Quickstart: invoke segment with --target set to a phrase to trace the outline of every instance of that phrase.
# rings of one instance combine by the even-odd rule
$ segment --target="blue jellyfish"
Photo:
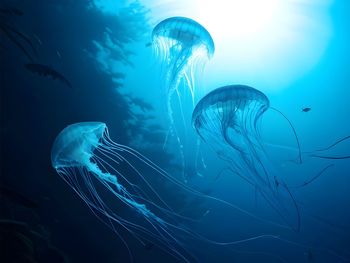
[[[210,34],[202,25],[191,19],[183,17],[172,17],[162,21],[154,27],[152,34],[152,38],[153,46],[157,55],[160,57],[162,63],[165,67],[165,72],[167,84],[166,90],[169,114],[172,113],[170,102],[171,95],[178,89],[181,80],[185,77],[193,99],[195,91],[195,85],[193,84],[195,67],[201,65],[203,68],[203,63],[212,57],[215,49],[213,40]]]
[[[187,111],[191,113],[194,107],[195,89],[195,73],[203,70],[205,63],[213,56],[215,48],[213,39],[209,33],[202,25],[191,19],[183,17],[172,17],[162,21],[154,27],[152,34],[152,42],[156,55],[160,58],[163,68],[163,72],[165,79],[165,91],[167,115],[170,121],[170,127],[164,144],[166,144],[169,135],[174,136],[180,148],[180,157],[184,165],[184,159],[183,144],[187,137],[186,133],[181,135],[179,133],[179,126],[175,125],[174,114],[177,113],[182,121],[183,130],[192,130],[187,128],[186,121],[186,112],[183,108],[180,87],[183,82],[184,93],[189,90],[192,102],[192,107]],[[179,109],[174,113],[171,99],[175,92],[177,94]],[[193,148],[191,145],[187,148]],[[190,127],[190,123],[187,125]]]
[[[243,243],[262,238],[278,238],[272,235],[262,235],[231,242],[219,242],[211,240],[197,233],[185,226],[188,221],[192,223],[197,221],[175,212],[173,200],[165,195],[161,196],[156,190],[161,183],[170,185],[176,193],[181,193],[180,190],[184,190],[188,193],[198,197],[219,202],[255,218],[255,216],[235,206],[217,198],[205,195],[187,186],[176,180],[144,156],[129,147],[113,142],[110,138],[106,124],[99,122],[84,122],[70,125],[61,131],[55,140],[52,148],[51,157],[52,166],[60,176],[78,195],[89,207],[96,216],[120,237],[127,249],[132,262],[133,257],[130,249],[122,236],[123,231],[127,231],[146,247],[150,244],[155,245],[181,261],[192,262],[196,259],[184,244],[186,240],[206,242],[207,244],[224,246]],[[151,173],[145,174],[149,168]]]
[[[289,228],[299,231],[300,227],[300,217],[298,207],[287,185],[277,176],[270,163],[264,150],[259,132],[258,125],[264,112],[270,108],[269,99],[261,92],[251,87],[243,85],[229,85],[213,90],[200,100],[193,111],[192,122],[194,128],[202,140],[210,145],[221,159],[225,160],[229,165],[229,170],[238,175],[254,187],[255,189],[282,218]]]
[[[149,167],[158,175],[168,176],[161,169],[139,153],[128,147],[114,142],[110,138],[106,124],[99,122],[86,122],[73,124],[65,128],[57,137],[54,143],[51,154],[52,165],[57,172],[87,204],[98,218],[113,230],[123,241],[128,251],[132,262],[132,254],[127,244],[122,237],[116,225],[127,231],[144,245],[154,244],[165,250],[172,255],[186,262],[191,261],[191,256],[172,233],[179,229],[175,222],[174,218],[179,217],[167,203],[160,197],[151,184],[152,179],[144,177],[142,173],[143,166]],[[101,185],[121,202],[107,202],[109,199],[97,184]],[[153,180],[159,180],[156,175]],[[140,224],[140,217],[144,220]]]

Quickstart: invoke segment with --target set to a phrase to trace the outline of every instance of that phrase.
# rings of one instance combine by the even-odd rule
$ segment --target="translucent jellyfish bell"
[[[106,127],[105,123],[95,122],[86,122],[84,123],[79,123],[73,124],[65,128],[57,137],[54,143],[51,154],[51,158],[52,164],[55,169],[78,166],[86,166],[88,167],[92,165],[90,160],[93,155],[93,151],[100,145],[100,141],[105,131]]]
[[[177,218],[182,217],[175,213],[153,188],[153,182],[140,171],[146,167],[150,168],[152,172],[171,181],[163,171],[149,160],[129,147],[113,142],[109,137],[108,129],[104,123],[98,122],[86,122],[71,125],[67,127],[57,136],[52,149],[51,157],[52,165],[58,173],[86,203],[93,210],[101,215],[95,214],[107,225],[122,238],[117,229],[116,224],[129,232],[143,244],[148,241],[153,243],[172,255],[184,261],[188,262],[191,256],[172,234],[180,228],[175,224]],[[95,185],[101,183],[120,203],[108,202],[109,198],[105,198],[101,188]],[[140,214],[144,220],[140,223]],[[128,250],[131,255],[128,245],[124,242]],[[154,176],[154,180],[160,180]]]
[[[198,102],[193,112],[192,119],[192,124],[199,136],[215,150],[219,157],[227,162],[231,171],[238,175],[254,187],[267,202],[282,218],[287,225],[297,231],[299,231],[300,225],[300,219],[298,207],[286,184],[280,180],[268,159],[262,145],[258,127],[258,123],[265,111],[271,107],[268,98],[261,92],[251,87],[243,85],[231,85],[216,89],[209,93]]]
[[[168,91],[170,96],[177,88],[181,79],[184,75],[187,79],[192,96],[194,96],[193,72],[196,65],[204,67],[204,62],[212,57],[215,51],[214,42],[210,34],[202,25],[191,19],[183,17],[172,17],[162,21],[154,27],[152,34],[153,46],[157,54],[160,58],[166,69],[166,79],[168,83]],[[189,69],[188,73],[185,72]]]
[[[198,146],[192,144],[193,133],[189,134],[188,131],[191,131],[190,125],[190,117],[195,103],[195,98],[198,93],[196,86],[196,79],[200,76],[204,69],[205,63],[213,56],[215,49],[214,42],[208,31],[201,25],[197,22],[189,18],[181,17],[172,17],[162,21],[154,27],[152,34],[152,45],[160,61],[162,68],[162,74],[164,81],[165,100],[166,110],[169,121],[169,131],[165,141],[166,143],[170,135],[174,137],[179,147],[179,157],[185,170],[189,170],[185,167],[196,167],[197,160],[193,161],[188,161],[192,157],[186,156],[185,152]],[[177,95],[177,101],[172,100],[174,93]],[[176,103],[177,107],[173,104]]]
[[[218,246],[228,246],[265,238],[278,238],[272,235],[261,235],[230,242],[220,242],[211,240],[187,227],[186,223],[190,222],[193,227],[193,222],[200,222],[187,217],[182,209],[181,214],[176,212],[174,202],[178,202],[182,205],[183,200],[179,197],[185,194],[194,202],[196,198],[205,199],[220,203],[253,219],[258,219],[253,215],[236,206],[214,197],[205,195],[181,183],[169,175],[159,167],[144,156],[129,147],[113,142],[110,138],[106,124],[99,122],[84,122],[70,125],[61,131],[55,140],[52,148],[51,157],[52,165],[60,176],[67,182],[98,218],[120,237],[128,251],[132,262],[133,256],[127,243],[124,239],[126,230],[143,245],[153,244],[183,262],[194,262],[195,259],[188,247],[195,241]],[[162,195],[160,189],[164,186],[168,187]],[[169,189],[174,192],[177,198],[170,194]]]

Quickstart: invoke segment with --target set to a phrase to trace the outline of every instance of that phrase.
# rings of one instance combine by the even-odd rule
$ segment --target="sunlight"
[[[263,90],[277,90],[288,87],[310,72],[319,62],[327,47],[332,35],[332,25],[329,12],[332,0],[219,0],[212,1],[206,0],[162,0],[141,0],[151,11],[151,23],[155,24],[167,17],[174,16],[184,16],[192,18],[202,24],[210,33],[214,40],[216,48],[215,55],[207,67],[205,83],[208,89],[214,85],[218,86],[233,83],[244,83],[249,85],[258,86]]]
[[[227,0],[205,1],[195,0],[194,4],[198,14],[199,19],[206,23],[212,30],[214,35],[221,36],[233,35],[246,36],[256,33],[273,22],[275,17],[278,13],[275,11],[279,11],[281,3],[277,0],[267,0],[263,1],[259,0]]]

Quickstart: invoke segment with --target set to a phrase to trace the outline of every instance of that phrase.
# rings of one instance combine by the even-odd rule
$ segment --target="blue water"
[[[266,1],[279,3],[284,9],[263,10],[261,5],[245,15],[235,9],[228,13],[223,0],[207,9],[197,1],[41,1],[6,1],[0,4],[1,160],[0,262],[187,262],[314,262],[350,262],[350,199],[349,190],[350,140],[346,139],[328,150],[314,153],[350,135],[349,70],[350,52],[349,17],[350,5],[349,1]],[[89,121],[106,123],[111,141],[134,149],[162,169],[180,184],[162,178],[162,174],[131,159],[145,178],[149,178],[156,193],[171,204],[174,217],[165,218],[154,210],[155,215],[179,228],[168,233],[177,241],[174,255],[166,237],[156,240],[143,232],[137,238],[118,223],[100,220],[51,166],[51,149],[57,135],[68,125]],[[303,162],[298,164],[298,144],[288,121],[276,111],[268,109],[259,120],[260,141],[267,155],[260,150],[258,155],[276,178],[271,187],[279,193],[275,202],[284,204],[289,212],[293,206],[278,182],[287,185],[300,213],[300,229],[293,229],[294,212],[285,220],[273,208],[266,197],[267,193],[242,179],[249,168],[228,170],[231,164],[243,162],[228,145],[219,150],[234,159],[226,161],[216,153],[216,142],[201,139],[191,124],[193,108],[206,95],[217,88],[234,84],[248,85],[266,94],[272,107],[282,112],[292,124],[299,139]],[[208,30],[215,44],[214,55],[194,69],[191,83],[182,79],[174,93],[167,93],[167,61],[161,60],[152,41],[152,30],[161,21],[172,16],[184,16],[195,20]],[[138,225],[145,226],[145,215],[136,210],[123,207],[120,200],[95,180],[95,187],[102,198],[118,215]],[[133,170],[123,166],[119,172],[127,177],[136,175]],[[140,188],[146,187],[143,180],[135,180]],[[260,23],[254,25],[247,22],[254,19]],[[175,215],[186,216],[192,220],[181,219]],[[189,228],[196,236],[184,233]],[[245,148],[248,154],[252,154],[252,148]],[[311,155],[319,155],[332,158],[318,158]],[[173,111],[169,115],[168,101]],[[238,131],[233,139],[243,135]],[[158,228],[147,226],[151,232]],[[232,1],[237,9],[239,1]],[[267,12],[268,16],[260,16],[261,12]],[[195,89],[192,95],[189,85]],[[330,167],[317,176],[326,167]]]

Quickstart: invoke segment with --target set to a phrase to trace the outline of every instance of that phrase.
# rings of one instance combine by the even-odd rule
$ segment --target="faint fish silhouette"
[[[308,112],[312,109],[309,107],[304,107],[306,108],[302,108],[302,112]]]
[[[46,65],[35,63],[27,63],[29,64],[25,64],[25,68],[31,72],[34,73],[38,74],[38,75],[46,77],[50,77],[55,80],[56,79],[57,79],[65,84],[70,87],[72,87],[71,83],[60,73],[51,67]]]

